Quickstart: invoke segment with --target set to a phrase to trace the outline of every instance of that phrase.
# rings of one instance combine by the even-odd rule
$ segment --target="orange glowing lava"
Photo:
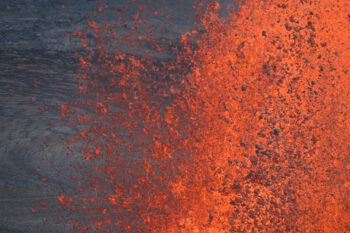
[[[172,59],[161,59],[161,54],[170,49],[156,40],[146,16],[142,14],[146,7],[141,5],[132,20],[127,19],[132,33],[119,36],[116,30],[124,25],[122,17],[114,25],[89,22],[90,31],[74,33],[81,41],[86,54],[80,58],[82,71],[77,76],[81,101],[71,104],[63,103],[61,109],[62,119],[77,127],[79,132],[69,140],[68,145],[80,147],[73,152],[84,160],[73,165],[81,173],[71,179],[79,181],[76,193],[73,197],[63,196],[57,197],[64,207],[79,213],[82,218],[72,220],[75,230],[81,232],[199,232],[350,232],[350,170],[349,146],[350,130],[349,123],[350,6],[346,0],[269,0],[240,0],[238,12],[230,5],[229,15],[219,15],[223,7],[220,1],[197,1],[194,7],[197,11],[197,29],[182,36],[180,46],[170,48],[177,53]],[[149,49],[138,55],[122,49],[127,47],[134,51],[141,50],[141,42],[149,44]],[[95,13],[97,18],[109,6],[104,6]],[[142,37],[137,33],[140,28],[149,28]],[[90,43],[88,35],[93,35],[96,44]],[[154,14],[163,14],[156,8]]]

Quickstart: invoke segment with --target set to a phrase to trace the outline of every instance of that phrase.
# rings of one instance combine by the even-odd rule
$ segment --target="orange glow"
[[[82,155],[84,162],[75,167],[83,172],[73,180],[79,180],[76,197],[59,196],[58,200],[66,207],[80,211],[88,220],[73,223],[78,232],[190,232],[208,233],[241,232],[350,232],[350,176],[349,142],[350,134],[349,119],[350,9],[348,1],[323,0],[319,1],[274,0],[266,1],[240,1],[239,11],[232,11],[228,17],[220,16],[221,5],[216,0],[197,3],[200,21],[197,29],[182,35],[177,57],[160,65],[156,58],[165,51],[151,34],[147,40],[152,48],[142,55],[133,55],[118,49],[112,52],[111,48],[128,44],[137,52],[139,37],[136,32],[125,38],[114,31],[115,26],[89,22],[90,31],[98,42],[94,49],[87,49],[86,34],[80,33],[87,55],[80,58],[82,72],[78,75],[81,83],[79,94],[83,101],[69,105],[64,102],[61,106],[62,119],[82,128],[71,143],[81,143],[81,148],[74,153]],[[138,11],[134,19],[136,25],[146,21]],[[162,14],[160,10],[152,10],[155,15]]]

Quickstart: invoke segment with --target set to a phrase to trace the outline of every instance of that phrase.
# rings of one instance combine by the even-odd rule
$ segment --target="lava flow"
[[[80,84],[78,102],[61,104],[62,119],[77,128],[77,134],[66,140],[71,155],[78,158],[76,164],[72,164],[72,179],[77,182],[76,192],[71,195],[62,194],[58,199],[64,209],[72,211],[74,217],[62,216],[61,222],[70,223],[77,232],[238,232],[350,232],[350,192],[349,123],[350,6],[346,0],[269,0],[245,0],[227,6],[218,1],[194,1],[196,30],[183,34],[178,43],[162,43],[144,12],[149,6],[139,6],[135,16],[124,20],[121,13],[114,24],[107,24],[100,20],[108,6],[101,7],[95,14],[96,21],[90,21],[88,30],[76,32],[73,36],[82,42],[83,56],[80,52],[81,71],[75,80]],[[154,15],[162,17],[162,9],[152,9]],[[128,33],[122,31],[127,22]]]

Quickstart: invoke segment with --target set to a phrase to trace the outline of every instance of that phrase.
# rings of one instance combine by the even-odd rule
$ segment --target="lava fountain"
[[[72,212],[74,217],[62,216],[61,221],[72,223],[74,231],[85,232],[333,232],[350,232],[349,119],[350,10],[347,1],[330,1],[285,0],[257,1],[248,0],[225,6],[221,1],[194,1],[196,29],[183,34],[177,43],[163,43],[158,40],[148,14],[143,13],[149,6],[140,5],[133,17],[124,20],[121,13],[115,22],[106,24],[101,20],[108,6],[102,6],[95,14],[95,21],[90,21],[88,30],[75,32],[72,36],[81,42],[83,52],[79,53],[81,69],[75,80],[79,83],[79,101],[61,104],[62,120],[76,127],[77,134],[67,139],[66,143],[71,155],[81,159],[70,167],[77,186],[74,194],[57,196],[63,208]],[[169,17],[160,9],[152,9],[152,14],[164,17],[165,22]],[[126,5],[121,11],[128,10]]]

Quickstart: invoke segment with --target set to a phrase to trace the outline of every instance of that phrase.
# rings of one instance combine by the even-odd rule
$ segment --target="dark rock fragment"
[[[233,185],[230,186],[230,188],[237,191],[241,189],[242,188],[240,184],[239,184],[236,180]]]
[[[209,223],[211,223],[213,219],[213,216],[210,212],[209,217]]]
[[[315,29],[312,22],[310,21],[308,21],[308,23],[307,28],[312,29],[310,30],[315,31]]]
[[[313,136],[311,140],[313,143],[315,145],[317,141],[317,139],[313,134]]]
[[[260,133],[259,131],[257,135],[260,137],[266,137],[265,133],[262,131],[260,131]]]
[[[270,69],[270,68],[269,64],[265,64],[264,66],[265,72],[268,76],[269,75],[271,74]]]
[[[280,130],[275,128],[276,129],[274,129],[269,133],[272,135],[278,136],[280,132]]]
[[[239,50],[244,47],[245,43],[246,42],[243,42],[239,44],[237,48]]]
[[[255,218],[255,212],[253,211],[249,211],[248,215],[250,216],[248,217]]]
[[[254,165],[257,165],[258,159],[256,156],[250,156],[249,158],[250,162]]]
[[[289,31],[293,28],[287,23],[285,25],[286,30]]]

